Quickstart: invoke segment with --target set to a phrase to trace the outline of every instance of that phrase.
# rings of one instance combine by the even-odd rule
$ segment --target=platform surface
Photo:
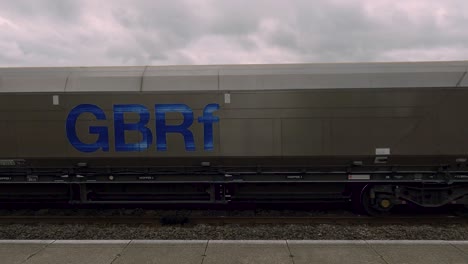
[[[345,263],[349,264],[358,263],[371,263],[382,264],[403,263],[428,264],[453,263],[468,264],[468,241],[384,241],[370,240],[336,241],[318,240],[314,241],[282,240],[269,240],[265,241],[243,240],[228,241],[223,240],[89,240],[0,240],[0,263],[4,264],[17,263],[35,264],[56,263],[87,263],[110,264],[135,263],[141,264],[148,263],[195,263],[199,264],[218,263],[291,263],[295,264],[310,263]]]

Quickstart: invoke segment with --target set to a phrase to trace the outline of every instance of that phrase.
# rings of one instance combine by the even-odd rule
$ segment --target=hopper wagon
[[[181,204],[292,203],[354,201],[373,213],[385,212],[404,203],[433,208],[455,203],[465,208],[468,203],[468,61],[450,62],[292,64],[268,65],[154,66],[126,67],[0,68],[0,203],[60,202],[78,204]]]

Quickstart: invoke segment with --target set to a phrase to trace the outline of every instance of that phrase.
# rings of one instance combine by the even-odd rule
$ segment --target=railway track
[[[150,216],[0,216],[0,224],[114,224],[137,225],[153,225],[157,226],[168,225],[195,225],[199,224],[216,225],[227,225],[231,224],[244,225],[269,225],[294,224],[298,225],[317,224],[334,224],[338,225],[355,224],[379,225],[392,224],[405,224],[409,225],[422,224],[468,224],[468,218],[452,216],[395,216],[383,217],[353,216],[324,216],[302,217],[244,217],[222,216],[196,216],[192,217],[180,216],[148,217]]]

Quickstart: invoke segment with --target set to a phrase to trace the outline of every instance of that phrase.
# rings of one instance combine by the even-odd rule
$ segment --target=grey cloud
[[[183,1],[164,1],[154,2],[150,1],[145,4],[141,4],[139,9],[118,8],[112,12],[115,19],[117,21],[126,28],[137,34],[142,33],[151,35],[152,34],[160,34],[163,39],[168,39],[169,44],[176,44],[175,42],[171,42],[171,40],[180,41],[188,41],[196,35],[200,33],[198,20],[194,13],[183,4]]]
[[[468,2],[460,0],[442,2],[435,0],[410,0],[396,3],[389,0],[375,1],[371,0],[351,1],[341,0],[319,1],[298,0],[289,2],[272,0],[249,1],[245,0],[231,1],[208,0],[154,1],[144,0],[136,1],[122,0],[102,1],[86,0],[80,1],[62,0],[12,1],[0,0],[0,46],[5,54],[0,54],[0,66],[85,65],[209,64],[230,63],[312,62],[403,60],[468,59],[468,38],[465,27],[468,22]]]
[[[448,29],[437,25],[431,16],[421,17],[416,20],[410,18],[416,14],[407,13],[397,9],[389,8],[385,10],[380,10],[381,19],[375,19],[380,14],[370,14],[365,11],[362,6],[347,4],[334,5],[329,3],[317,7],[314,3],[309,6],[302,6],[296,15],[297,19],[298,32],[300,32],[300,41],[301,45],[297,48],[304,56],[318,59],[322,61],[370,61],[379,60],[379,54],[386,50],[399,49],[424,48],[428,49],[443,46],[451,46],[455,43],[462,43],[468,40],[465,36],[452,35]]]
[[[0,15],[8,16],[13,14],[25,20],[31,20],[43,18],[56,23],[73,22],[77,22],[82,11],[82,8],[79,1],[69,0],[40,0],[36,1],[20,0],[11,1],[3,0],[0,3]]]
[[[178,53],[178,50],[189,45],[192,40],[197,38],[202,32],[200,22],[195,13],[186,6],[183,1],[160,1],[158,2],[149,1],[140,3],[139,9],[119,7],[112,11],[112,16],[119,25],[125,29],[132,41],[131,45],[110,44],[107,53],[116,57],[120,57],[126,62],[132,61],[137,64],[149,64],[152,62],[161,62],[168,61],[172,54]],[[183,56],[178,56],[179,62]],[[182,61],[189,62],[188,58]],[[130,2],[124,1],[120,4]]]
[[[262,9],[262,6],[257,4],[260,2],[252,1],[215,1],[212,11],[213,13],[206,30],[209,33],[219,35],[244,35],[251,34],[257,31],[260,20],[265,14],[265,9]]]

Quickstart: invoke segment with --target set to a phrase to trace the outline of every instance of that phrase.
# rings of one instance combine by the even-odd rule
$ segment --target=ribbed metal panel
[[[48,92],[52,93],[67,92],[128,92],[181,91],[207,91],[280,90],[326,89],[343,88],[383,88],[468,87],[468,78],[466,74],[468,67],[468,61],[454,62],[372,63],[295,64],[231,65],[191,66],[106,67],[33,68],[0,68],[0,93]]]

